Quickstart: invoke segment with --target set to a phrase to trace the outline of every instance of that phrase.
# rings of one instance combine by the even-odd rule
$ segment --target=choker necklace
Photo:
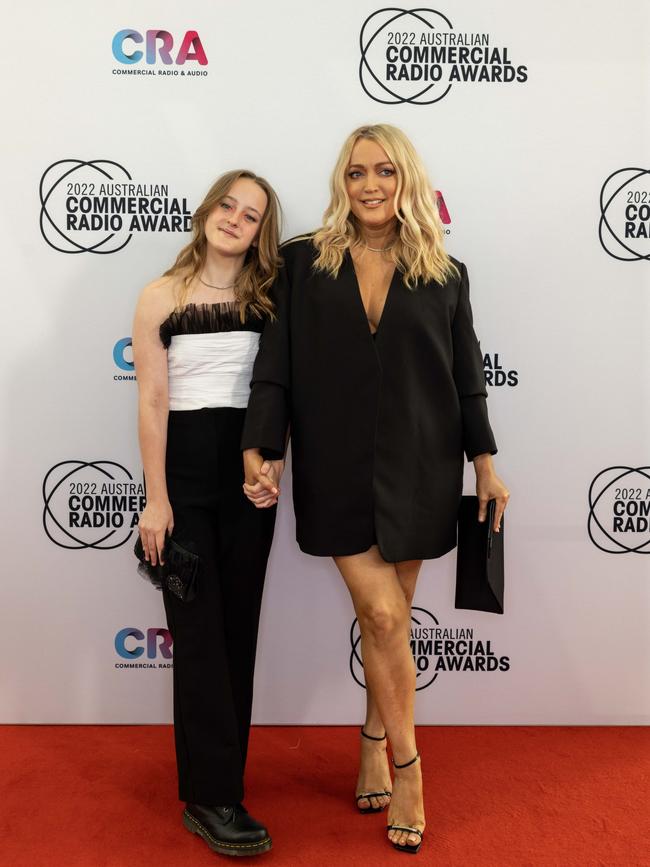
[[[395,242],[384,248],[376,248],[369,246],[366,242],[362,242],[364,247],[371,252],[375,252],[382,253],[390,251],[394,246]]]
[[[214,285],[208,283],[199,276],[199,281],[204,285],[210,288],[219,290],[223,291],[228,290],[234,287],[234,283],[228,286],[224,287]]]

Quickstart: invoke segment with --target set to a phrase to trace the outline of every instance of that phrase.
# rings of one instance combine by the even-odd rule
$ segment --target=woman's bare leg
[[[416,752],[413,716],[415,689],[415,667],[408,640],[410,620],[410,609],[395,565],[384,561],[374,545],[369,551],[354,556],[333,558],[350,591],[361,632],[361,645],[366,683],[370,687],[374,701],[386,728],[396,764],[402,764],[412,759]],[[423,831],[425,826],[420,765],[417,761],[396,778],[388,823],[412,825]],[[405,832],[389,832],[392,842],[417,844],[419,837]]]
[[[391,781],[385,742],[375,742],[361,737],[361,752],[359,776],[357,783],[357,793],[375,791],[391,791]],[[421,559],[394,563],[400,585],[410,612],[419,573],[422,563]],[[373,696],[371,686],[366,683],[366,713],[363,731],[374,737],[380,737],[385,733],[386,729]],[[389,797],[383,796],[359,800],[359,807],[364,809],[368,807],[385,807],[389,802]],[[407,631],[410,642],[410,616]]]

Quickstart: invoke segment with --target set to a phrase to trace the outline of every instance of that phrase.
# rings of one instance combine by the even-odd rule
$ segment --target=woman
[[[278,497],[279,467],[263,466],[263,455],[282,457],[287,427],[291,427],[294,499],[298,544],[308,554],[332,556],[350,592],[359,623],[367,691],[367,714],[362,732],[357,801],[362,812],[376,812],[388,805],[388,838],[399,851],[418,852],[425,827],[420,767],[413,722],[415,668],[409,645],[410,609],[422,560],[442,556],[456,545],[456,519],[463,478],[463,452],[475,463],[481,520],[485,520],[488,499],[496,498],[495,531],[499,526],[508,495],[491,462],[496,447],[487,416],[482,357],[472,325],[466,266],[448,256],[442,246],[442,228],[425,170],[411,143],[401,131],[385,124],[356,129],[344,144],[332,177],[331,198],[322,227],[312,236],[286,244],[278,291],[278,319],[266,326],[255,368],[243,439],[247,495],[259,507],[268,507]],[[384,744],[386,733],[391,744],[395,774],[393,793]]]
[[[266,565],[274,528],[275,510],[255,511],[243,495],[240,441],[253,363],[264,322],[274,313],[268,293],[278,270],[279,205],[269,183],[248,170],[227,172],[216,181],[193,216],[193,239],[179,254],[173,267],[143,290],[135,315],[133,346],[139,391],[139,434],[148,500],[138,526],[145,554],[152,566],[163,560],[166,533],[200,557],[195,599],[185,602],[163,587],[168,625],[174,640],[174,723],[180,799],[187,802],[182,821],[189,830],[202,836],[211,848],[226,855],[259,854],[272,848],[267,829],[247,814],[241,803],[251,714],[253,678],[259,615]]]

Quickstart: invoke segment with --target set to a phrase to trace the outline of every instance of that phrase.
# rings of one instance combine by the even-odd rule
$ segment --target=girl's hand
[[[245,481],[243,487],[244,493],[256,508],[267,508],[276,504],[280,493],[279,483],[284,469],[284,460],[274,461],[264,460],[256,449],[244,450]]]
[[[148,502],[140,517],[138,528],[146,559],[155,567],[158,563],[164,564],[164,557],[163,552],[166,533],[172,534],[174,523],[172,510],[169,501],[160,502],[159,501]]]

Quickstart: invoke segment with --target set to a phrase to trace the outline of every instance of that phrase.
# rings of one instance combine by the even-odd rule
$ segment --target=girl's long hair
[[[268,181],[249,170],[234,170],[222,174],[214,183],[192,217],[192,239],[179,253],[172,267],[166,271],[164,276],[177,276],[181,278],[176,299],[177,306],[181,307],[188,302],[192,283],[204,267],[207,251],[207,241],[205,233],[205,221],[214,208],[228,193],[234,182],[241,178],[252,179],[267,195],[267,205],[261,220],[256,246],[251,245],[246,254],[244,265],[235,282],[234,292],[242,323],[249,312],[258,317],[274,315],[274,307],[269,295],[269,290],[276,277],[281,260],[278,254],[280,230],[280,206],[277,196]]]
[[[443,283],[458,271],[443,247],[443,228],[433,190],[422,162],[408,137],[399,128],[386,124],[361,126],[348,136],[341,150],[330,181],[331,200],[323,216],[323,226],[311,237],[319,254],[314,263],[314,267],[336,277],[341,266],[345,251],[360,239],[359,223],[352,212],[346,186],[346,175],[353,147],[359,138],[371,139],[382,147],[395,168],[397,181],[395,204],[399,232],[391,254],[397,268],[403,273],[405,283],[410,289],[419,281],[427,282],[432,280]]]

